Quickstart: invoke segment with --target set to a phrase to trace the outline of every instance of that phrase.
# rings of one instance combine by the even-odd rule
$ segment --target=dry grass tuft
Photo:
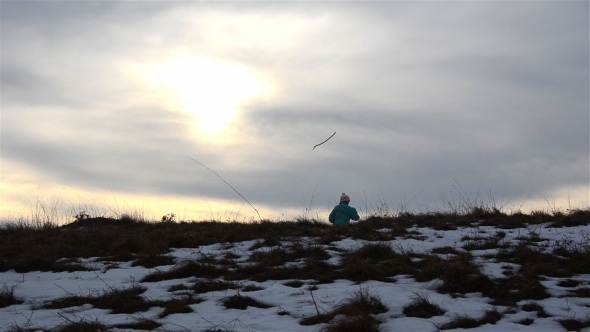
[[[476,292],[494,287],[494,283],[485,275],[481,273],[480,267],[473,262],[473,256],[468,253],[461,253],[447,259],[442,258],[437,255],[426,255],[417,265],[417,269],[414,273],[417,281],[428,281],[439,278],[442,281],[441,285],[436,289],[443,293],[456,293],[463,294]]]
[[[136,322],[124,324],[117,324],[112,327],[120,329],[136,330],[140,330],[149,331],[154,330],[162,326],[161,324],[153,320],[148,319],[144,318],[138,318],[140,319],[136,319]]]
[[[42,308],[49,309],[60,309],[90,304],[97,308],[110,310],[114,313],[134,313],[140,311],[144,311],[150,308],[151,304],[139,295],[146,291],[146,288],[135,285],[126,289],[118,289],[112,288],[105,292],[97,295],[84,296],[70,295],[60,299],[54,300],[47,304],[42,306]]]
[[[248,296],[244,296],[237,294],[239,295],[235,295],[222,299],[222,303],[226,309],[234,309],[245,310],[249,307],[253,307],[265,309],[267,308],[271,308],[272,306]]]
[[[394,251],[389,243],[380,242],[378,243],[369,243],[353,252],[344,253],[342,259],[342,277],[354,281],[359,281],[376,280],[389,282],[394,275],[401,274],[407,274],[413,271],[411,259],[411,254],[400,254]]]
[[[180,263],[175,267],[168,271],[164,272],[156,272],[143,277],[142,282],[154,282],[166,280],[179,279],[191,277],[210,278],[220,277],[225,272],[214,265],[200,263],[193,260],[188,260]]]
[[[111,329],[105,324],[97,320],[95,321],[91,321],[83,319],[79,321],[70,321],[63,326],[58,330],[61,332],[81,332],[85,331],[100,332],[107,332]]]
[[[169,288],[175,297],[166,301],[151,301],[143,296],[144,288],[136,285],[128,289],[113,289],[82,296],[70,295],[47,304],[42,308],[63,309],[87,304],[116,313],[136,314],[154,307],[162,308],[161,316],[192,311],[192,305],[201,301],[195,294],[226,290],[255,291],[257,286],[242,286],[256,282],[285,280],[284,285],[297,288],[307,284],[318,285],[344,279],[356,282],[371,280],[391,282],[397,275],[406,275],[422,282],[437,280],[437,292],[458,295],[477,292],[492,299],[494,305],[505,306],[535,312],[540,319],[548,316],[537,302],[550,296],[541,282],[545,277],[564,278],[557,285],[568,288],[568,296],[590,297],[590,290],[584,282],[578,281],[579,275],[590,274],[590,236],[586,235],[578,242],[566,238],[549,243],[541,235],[547,227],[569,227],[590,224],[590,210],[547,213],[543,212],[506,214],[492,208],[470,208],[445,213],[412,214],[408,213],[375,215],[344,228],[338,228],[313,220],[286,222],[259,221],[250,223],[228,222],[167,222],[151,223],[131,218],[83,218],[63,227],[48,223],[33,225],[20,224],[0,226],[0,272],[11,270],[21,273],[36,271],[88,271],[89,266],[80,264],[81,258],[102,257],[97,260],[116,266],[118,262],[130,262],[134,265],[157,269],[140,282],[152,282],[192,278]],[[326,324],[325,331],[378,331],[381,323],[374,316],[388,310],[379,298],[361,289],[350,298],[324,313],[302,320],[301,325]],[[425,237],[414,228],[429,228],[437,233],[448,230],[485,225],[503,229],[526,228],[530,230],[512,242],[503,230],[487,234],[474,231],[454,247],[449,246],[418,254],[404,248],[394,247],[396,238],[414,238]],[[157,271],[159,266],[175,264],[169,253],[172,248],[195,248],[224,242],[228,251],[219,256],[203,255],[197,259],[182,261],[164,272]],[[157,329],[159,325],[154,321],[140,320],[133,326],[108,326],[98,321],[67,321],[61,328],[65,331],[124,329]],[[443,310],[424,296],[419,295],[403,309],[406,316],[428,318],[444,314]],[[494,323],[503,316],[496,310],[491,310],[483,318],[457,317],[439,328],[444,329],[468,328]],[[222,299],[225,307],[245,310],[249,307],[269,308],[269,305],[239,294]],[[492,280],[484,274],[478,262],[479,258],[512,267],[505,270],[505,277]],[[330,243],[347,238],[364,240],[366,244],[355,250],[338,250]],[[14,289],[5,287],[0,289],[0,308],[23,302],[15,296]],[[564,319],[559,322],[567,329],[580,330],[590,327],[587,320]],[[241,251],[234,243],[256,241],[248,252]],[[484,256],[471,250],[494,249]],[[533,319],[522,319],[519,324],[533,324]],[[27,331],[15,326],[13,331]]]
[[[5,283],[0,290],[0,308],[8,307],[8,306],[16,304],[21,304],[24,302],[23,301],[14,295],[14,287],[8,287]]]
[[[199,294],[211,292],[216,291],[223,291],[233,289],[237,289],[241,286],[234,282],[228,282],[220,280],[202,280],[195,283],[190,289]]]
[[[449,322],[445,323],[437,327],[441,330],[460,329],[467,329],[476,328],[483,325],[488,324],[494,324],[502,318],[502,314],[495,309],[486,312],[483,317],[477,319],[466,316],[458,316]]]
[[[152,303],[153,305],[164,306],[164,311],[158,317],[162,318],[172,314],[183,313],[192,313],[193,309],[189,305],[197,304],[203,301],[198,298],[194,298],[191,296],[186,297],[173,299],[163,302],[156,302]]]
[[[404,307],[403,312],[405,316],[411,317],[426,318],[430,318],[434,316],[438,316],[442,315],[446,312],[436,304],[432,304],[426,295],[417,295],[409,305]]]
[[[387,307],[378,296],[370,294],[366,289],[360,289],[352,295],[352,297],[346,300],[331,311],[323,314],[318,313],[318,315],[306,318],[300,321],[300,325],[314,325],[322,323],[327,323],[338,317],[336,321],[330,324],[326,328],[327,331],[358,331],[358,327],[364,327],[359,330],[366,331],[378,331],[380,322],[370,315],[384,313],[388,311]]]
[[[583,320],[575,319],[565,319],[559,320],[559,323],[568,331],[581,331],[586,328],[590,327],[590,319],[587,318]]]
[[[332,323],[325,327],[322,331],[329,332],[356,332],[360,331],[367,332],[377,332],[381,331],[380,326],[381,322],[370,315],[362,315],[360,316],[339,316],[336,321]]]
[[[538,318],[545,318],[550,316],[547,314],[542,306],[536,302],[532,301],[530,301],[522,305],[522,310],[526,311],[527,312],[536,312]]]

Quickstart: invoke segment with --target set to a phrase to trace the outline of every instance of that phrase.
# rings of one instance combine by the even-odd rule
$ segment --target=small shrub
[[[80,211],[77,215],[74,216],[75,220],[75,222],[78,222],[82,220],[89,219],[91,216],[84,211]]]
[[[172,212],[171,212],[167,214],[162,216],[161,221],[161,222],[165,223],[167,222],[172,223],[176,221],[176,215]]]

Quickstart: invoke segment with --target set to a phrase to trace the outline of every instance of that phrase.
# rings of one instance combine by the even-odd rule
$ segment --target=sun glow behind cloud
[[[154,83],[170,92],[169,98],[183,110],[194,115],[197,127],[200,132],[208,134],[218,134],[228,127],[231,123],[237,119],[239,107],[247,100],[261,95],[265,90],[265,85],[256,75],[246,70],[224,62],[200,58],[183,58],[171,60],[156,65],[150,71],[149,76]]]
[[[587,3],[521,3],[510,11],[499,5],[479,2],[477,6],[377,2],[371,4],[349,3],[133,2],[39,2],[32,3],[7,2],[2,12],[2,166],[0,215],[22,216],[37,208],[37,199],[47,201],[64,187],[72,188],[58,199],[77,213],[79,197],[99,202],[95,193],[130,204],[120,212],[129,213],[136,202],[145,216],[158,218],[172,210],[180,218],[202,219],[230,208],[258,217],[233,191],[186,157],[195,157],[221,174],[253,203],[264,218],[284,215],[297,216],[308,206],[306,196],[316,184],[314,208],[331,209],[331,200],[345,189],[359,202],[359,194],[395,206],[399,204],[418,211],[434,210],[445,204],[439,197],[459,182],[468,194],[488,190],[501,205],[506,201],[523,211],[552,207],[588,206],[588,75]],[[336,139],[312,153],[311,147],[337,130]],[[342,190],[342,178],[351,179]]]

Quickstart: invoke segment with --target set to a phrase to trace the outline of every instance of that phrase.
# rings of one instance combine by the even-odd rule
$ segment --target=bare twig
[[[318,146],[319,146],[325,143],[333,137],[336,133],[335,131],[332,135],[322,142],[318,144],[317,144],[311,149],[313,150]]]
[[[313,199],[315,198],[316,194],[317,187],[318,183],[318,180],[316,180],[316,181],[312,195],[309,202],[308,208],[306,208],[304,216],[305,221],[308,221],[309,219],[309,214],[311,211],[313,203]]]
[[[95,272],[96,277],[104,284],[113,292],[116,292],[117,290],[114,286],[110,285],[101,278],[97,272]]]
[[[239,192],[216,172],[202,163],[195,159],[189,156],[188,155],[189,158],[200,165],[208,170],[216,176],[223,182],[228,186],[235,192],[247,203],[254,209],[258,216],[260,221],[262,221],[262,219],[260,215],[258,210]]]
[[[68,296],[75,296],[75,294],[66,290],[66,289],[59,285],[54,283],[53,285],[59,288],[65,292]]]
[[[309,290],[314,304],[316,309],[316,311],[319,317],[320,316],[321,316],[317,303],[314,297],[313,292],[310,286]]]

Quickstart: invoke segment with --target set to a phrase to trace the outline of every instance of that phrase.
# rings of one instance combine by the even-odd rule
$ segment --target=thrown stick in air
[[[313,150],[318,146],[319,146],[325,143],[333,137],[336,133],[335,131],[332,135],[322,142],[318,144],[317,144],[311,149]]]

